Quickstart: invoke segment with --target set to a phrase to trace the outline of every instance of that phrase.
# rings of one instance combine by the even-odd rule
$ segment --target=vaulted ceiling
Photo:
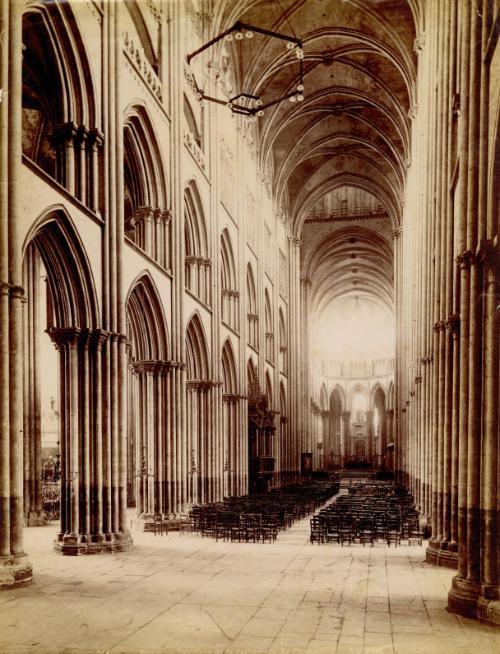
[[[393,254],[392,231],[401,223],[406,173],[410,161],[411,127],[416,101],[417,54],[414,47],[422,30],[418,0],[233,0],[226,2],[216,2],[219,31],[229,28],[237,21],[301,39],[303,46],[303,90],[297,91],[300,61],[283,40],[258,35],[231,40],[225,47],[232,63],[234,87],[262,97],[264,110],[256,129],[259,142],[260,164],[272,181],[274,197],[289,221],[289,232],[302,239],[302,275],[311,282],[311,310],[316,328],[323,320],[326,335],[339,316],[353,317],[355,312],[370,330],[368,315],[379,315],[382,322],[393,319]],[[376,215],[362,216],[351,200],[362,196]],[[290,94],[295,96],[267,107],[272,100]],[[324,220],[318,219],[318,207],[328,207]],[[331,201],[345,196],[341,209]]]
[[[419,14],[417,0],[235,0],[217,4],[219,11],[217,23],[224,30],[238,21],[302,39],[304,55],[304,101],[283,101],[265,110],[259,121],[261,166],[271,171],[275,196],[290,218],[295,235],[300,235],[303,221],[317,199],[333,189],[346,184],[365,189],[377,197],[386,209],[395,227],[400,221],[406,169],[410,156],[410,138],[411,116],[415,102],[416,55],[414,50]],[[282,40],[257,36],[250,43],[234,41],[227,46],[236,69],[237,86],[260,95],[265,103],[273,98],[293,92],[297,85],[297,59]]]

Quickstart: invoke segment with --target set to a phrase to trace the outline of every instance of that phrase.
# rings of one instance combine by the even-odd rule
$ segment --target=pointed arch
[[[335,387],[330,395],[329,406],[331,412],[335,415],[340,415],[343,409],[343,400],[342,395],[338,387]]]
[[[265,290],[264,306],[265,318],[265,352],[266,360],[274,364],[274,328],[273,311],[269,292],[267,288]]]
[[[383,385],[378,381],[371,390],[370,396],[372,408],[376,402],[383,402],[385,407],[387,403],[387,394],[386,390]]]
[[[281,380],[280,385],[280,412],[282,417],[286,417],[288,412],[287,409],[287,395],[284,383]]]
[[[22,106],[23,152],[46,172],[68,188],[68,181],[66,172],[57,160],[56,147],[63,152],[65,141],[75,138],[85,138],[88,130],[94,128],[96,118],[95,97],[90,66],[70,3],[38,3],[31,6],[23,16],[23,83]]]
[[[229,233],[226,227],[221,234],[221,288],[225,290],[236,290],[237,286],[236,279],[236,272],[235,259]]]
[[[267,288],[265,290],[265,325],[266,333],[273,333],[274,329],[273,313],[272,308],[269,292]]]
[[[225,342],[222,351],[222,378],[223,382],[222,391],[225,394],[236,394],[238,385],[237,370],[233,349],[230,339],[228,338]]]
[[[204,258],[208,258],[208,246],[206,225],[203,207],[198,189],[196,183],[192,180],[187,186],[184,192],[184,217],[185,251],[186,257],[190,257],[195,256]]]
[[[253,271],[252,267],[250,263],[248,263],[247,268],[246,283],[247,281],[247,310],[249,314],[257,315],[256,289],[255,280]]]
[[[274,403],[273,398],[273,385],[269,371],[266,371],[265,380],[265,386],[267,402],[269,408],[271,408],[272,407]]]
[[[196,311],[189,321],[186,332],[186,345],[187,377],[188,380],[209,380],[209,360],[206,335],[199,315]]]
[[[96,329],[99,325],[98,307],[94,283],[87,255],[68,214],[63,208],[52,209],[37,222],[34,230],[30,235],[25,251],[29,254],[30,245],[35,247],[43,262],[46,270],[49,293],[48,314],[48,326],[61,329],[70,327]]]
[[[166,210],[168,206],[166,171],[163,161],[158,139],[147,109],[141,105],[134,105],[127,110],[124,120],[123,136],[124,142],[124,157],[123,168],[124,172],[125,220],[129,220],[140,208],[148,207],[154,210]]]
[[[286,375],[288,374],[288,336],[283,309],[284,308],[280,307],[278,315],[279,327],[279,354],[280,372]]]
[[[157,289],[149,273],[145,272],[136,280],[130,289],[126,303],[127,327],[127,339],[130,345],[130,355],[133,361],[166,361],[169,357],[169,342],[164,311]]]
[[[255,280],[251,264],[247,263],[246,286],[246,295],[247,317],[247,343],[256,350],[258,347],[258,324],[257,301]]]

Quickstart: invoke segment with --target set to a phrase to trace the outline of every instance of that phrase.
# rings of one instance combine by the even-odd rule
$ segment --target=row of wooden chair
[[[302,519],[313,512],[339,491],[339,481],[336,475],[327,480],[315,480],[283,487],[260,494],[225,498],[223,502],[194,506],[180,528],[181,533],[188,530],[200,533],[204,537],[241,542],[274,542],[279,531],[289,528],[295,521]]]
[[[367,484],[360,484],[349,489],[349,494],[338,497],[336,502],[328,506],[311,519],[310,541],[320,543],[335,541],[341,545],[359,542],[365,546],[368,542],[372,547],[375,542],[383,541],[389,546],[399,546],[404,539],[409,544],[422,543],[422,535],[419,524],[419,516],[414,506],[413,497],[399,488],[395,494],[393,485],[387,482],[374,481]]]

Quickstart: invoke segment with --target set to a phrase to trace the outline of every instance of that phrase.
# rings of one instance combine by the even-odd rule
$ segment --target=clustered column
[[[300,469],[300,455],[302,451],[302,399],[301,386],[296,383],[290,386],[290,405],[289,426],[290,448],[292,456],[290,473],[297,475]],[[301,318],[300,252],[301,240],[293,236],[289,236],[289,292],[290,296],[289,317],[290,325],[301,325]],[[303,379],[301,352],[302,348],[301,341],[301,334],[299,329],[292,329],[290,333],[290,379]]]
[[[240,410],[241,396],[234,394],[222,394],[223,423],[224,435],[222,458],[224,470],[224,483],[223,496],[246,494],[245,472],[247,467],[247,461],[240,428]]]
[[[22,286],[22,257],[20,243],[19,227],[21,223],[20,214],[19,180],[22,176],[20,153],[22,149],[21,109],[22,103],[22,5],[14,0],[0,4],[0,26],[3,44],[0,56],[0,86],[4,91],[0,109],[0,176],[2,180],[2,192],[0,196],[0,434],[0,588],[24,585],[31,581],[32,569],[23,549],[23,410],[22,305],[24,290]]]
[[[489,117],[489,73],[488,44],[494,23],[491,4],[482,0],[460,3],[445,0],[426,7],[428,23],[433,26],[426,38],[416,40],[421,76],[418,90],[419,106],[414,110],[413,151],[408,177],[404,235],[396,240],[398,336],[395,413],[396,468],[399,480],[408,485],[423,516],[427,517],[432,531],[426,560],[458,569],[448,598],[450,611],[500,624],[498,561],[498,446],[499,333],[498,316],[498,208],[487,199],[494,197],[488,170],[488,142],[495,142]]]

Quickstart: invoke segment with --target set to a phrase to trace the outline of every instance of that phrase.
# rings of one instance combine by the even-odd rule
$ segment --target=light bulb
[[[246,38],[250,38],[249,39],[253,38],[253,32],[249,31],[248,30],[245,34]]]
[[[260,110],[257,112],[257,116],[261,117],[264,116],[264,111],[262,110]]]
[[[295,43],[291,42],[287,42],[286,48],[290,50],[294,49],[295,47]]]
[[[301,48],[297,48],[296,51],[296,55],[297,59],[301,60],[304,58],[304,54],[302,49]]]
[[[228,108],[232,110],[233,106],[231,102],[228,102],[226,106]]]
[[[296,98],[295,96],[291,96],[289,99],[289,100],[291,103],[295,103],[296,102]]]
[[[304,90],[304,86],[301,84],[300,83],[297,87],[297,91],[302,92]]]
[[[261,99],[259,98],[255,100],[255,105],[258,106],[262,106],[263,103]]]
[[[225,39],[228,41],[232,41],[233,39],[233,34],[230,33],[225,36]]]
[[[241,32],[237,32],[235,36],[236,39],[238,40],[242,40],[244,38],[242,33]]]
[[[304,100],[304,96],[302,94],[298,94],[300,95],[297,95],[297,101],[302,102]]]

